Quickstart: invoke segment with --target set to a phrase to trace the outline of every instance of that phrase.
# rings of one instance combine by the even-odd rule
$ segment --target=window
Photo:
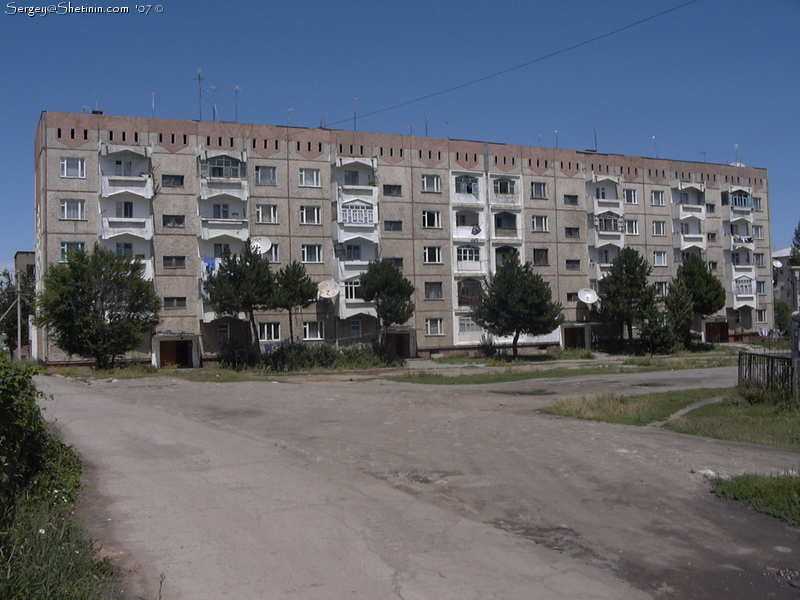
[[[359,185],[359,172],[354,170],[346,170],[344,174],[344,181],[345,185]]]
[[[185,309],[187,306],[186,297],[164,297],[163,301],[164,303],[164,308],[168,310],[171,309]]]
[[[708,232],[707,235],[707,241],[711,242],[715,242],[717,238],[717,236],[716,232]]]
[[[277,205],[271,204],[258,204],[256,207],[256,222],[259,223],[275,224],[278,222],[277,213]]]
[[[763,205],[762,198],[760,197],[753,197],[752,199],[752,203],[754,211],[758,212],[762,212],[763,210]]]
[[[568,292],[567,295],[567,301],[570,302],[577,302],[579,298],[577,292]]]
[[[570,238],[579,238],[580,236],[580,229],[577,227],[565,227],[565,237]]]
[[[423,260],[424,264],[442,264],[442,258],[441,247],[437,246],[427,246],[423,248]]]
[[[320,173],[319,169],[305,168],[300,168],[299,173],[299,185],[302,187],[321,187]]]
[[[679,203],[684,204],[688,204],[689,200],[689,196],[688,192],[680,192],[679,195]]]
[[[402,271],[403,267],[403,258],[395,257],[387,257],[386,260],[390,261],[391,264],[397,269]]]
[[[115,176],[125,176],[130,177],[132,174],[132,161],[115,160]]]
[[[653,221],[653,236],[665,236],[666,232],[665,221]]]
[[[303,335],[305,340],[319,340],[324,339],[324,323],[321,321],[307,321],[303,323]]]
[[[230,323],[219,323],[218,326],[218,344],[223,345],[227,343],[230,339]]]
[[[514,180],[502,178],[503,179],[495,179],[493,183],[494,193],[498,195],[513,195],[515,192],[515,182]]]
[[[302,247],[302,263],[322,263],[322,246],[318,244],[304,244]]]
[[[229,204],[213,204],[213,210],[212,214],[214,219],[229,219]]]
[[[758,267],[764,267],[765,265],[765,255],[762,253],[754,253],[753,257],[755,266]]]
[[[531,198],[547,198],[547,184],[543,182],[531,182]]]
[[[226,156],[218,156],[201,162],[200,169],[201,176],[220,178],[241,178],[246,176],[246,165],[237,159]]]
[[[279,244],[275,243],[272,243],[271,247],[266,253],[266,257],[269,263],[279,263],[280,259]]]
[[[617,217],[612,215],[608,212],[608,216],[602,216],[598,218],[597,223],[597,228],[599,231],[612,232],[619,232],[619,221]]]
[[[595,198],[598,199],[605,199],[606,197],[606,191],[605,187],[601,186],[595,188]]]
[[[638,220],[625,220],[625,233],[629,235],[639,235]]]
[[[455,190],[457,194],[467,194],[478,195],[479,189],[478,179],[471,176],[464,175],[455,177]]]
[[[317,206],[300,206],[300,223],[306,225],[321,225],[321,209]]]
[[[350,321],[350,335],[351,339],[357,339],[361,338],[362,333],[361,320],[355,319]]]
[[[402,221],[384,221],[384,231],[403,231]]]
[[[566,269],[569,270],[580,270],[580,260],[572,259],[567,259],[566,262]]]
[[[545,266],[549,265],[548,249],[544,248],[533,248],[533,266]]]
[[[481,282],[475,279],[466,279],[457,281],[457,303],[459,307],[471,306],[479,299],[481,292]]]
[[[738,265],[742,262],[740,253],[738,252],[732,252],[731,255],[731,264]]]
[[[690,234],[690,228],[689,223],[685,222],[681,222],[680,224],[679,222],[679,231],[682,235],[686,235]]]
[[[460,316],[458,321],[459,329],[459,334],[470,333],[477,333],[482,331],[482,329],[471,317],[467,316]]]
[[[167,228],[185,228],[185,215],[162,215],[162,225]]]
[[[184,269],[186,265],[185,256],[162,256],[163,264],[163,268],[170,269]]]
[[[435,193],[441,193],[441,180],[439,175],[422,175],[422,192]]]
[[[85,246],[84,242],[61,242],[60,247],[60,262],[64,263],[68,261],[68,256],[71,252],[80,251],[84,250]]]
[[[717,261],[709,261],[707,264],[708,268],[710,271],[714,271],[717,270],[718,266],[718,265]]]
[[[658,281],[654,283],[657,298],[658,297],[661,298],[668,296],[668,282]]]
[[[255,183],[258,185],[277,185],[277,169],[273,166],[263,166],[256,166],[255,171],[256,179]]]
[[[116,201],[116,218],[133,218],[133,201]]]
[[[361,299],[362,295],[360,283],[360,279],[353,279],[355,280],[344,281],[344,287],[345,299],[350,300]]]
[[[441,216],[439,211],[422,211],[422,228],[441,228]]]
[[[759,323],[766,323],[767,321],[767,310],[765,309],[757,309],[756,312],[756,322]]]
[[[85,220],[85,200],[73,200],[65,199],[60,201],[60,218],[63,220]]]
[[[278,341],[281,339],[280,334],[280,322],[265,322],[263,323],[259,323],[259,341]]]
[[[548,217],[544,215],[532,215],[532,232],[549,232]]]
[[[162,187],[184,187],[184,175],[162,175]]]
[[[457,260],[460,262],[466,261],[469,262],[476,262],[480,260],[480,248],[473,246],[466,245],[468,246],[459,246],[457,249]]]
[[[764,239],[764,229],[762,225],[754,225],[753,228],[753,236],[755,239],[762,240]]]
[[[230,252],[230,247],[228,243],[214,243],[214,258],[222,258],[225,254]]]
[[[85,159],[83,158],[62,157],[61,160],[60,173],[62,178],[85,178]]]
[[[564,204],[567,205],[578,205],[578,196],[576,195],[564,195]]]
[[[357,261],[361,260],[361,245],[355,244],[347,244],[345,248],[345,256],[347,261]]]
[[[444,335],[443,322],[443,318],[426,318],[425,321],[426,331],[426,335],[431,336],[440,336]]]
[[[443,286],[442,282],[424,282],[424,298],[427,300],[443,300]]]
[[[664,194],[663,190],[651,190],[651,206],[664,206],[665,204],[664,198]]]
[[[638,202],[637,195],[637,191],[634,189],[623,189],[623,193],[626,204],[637,204]]]
[[[711,203],[707,203],[706,206],[706,212],[709,213],[715,213],[715,204]]]
[[[383,192],[384,196],[402,196],[402,185],[386,184],[383,187]]]
[[[666,251],[654,251],[653,256],[653,260],[654,266],[667,266],[667,255]]]
[[[756,282],[756,293],[759,295],[764,296],[767,294],[766,287],[766,282],[762,280],[760,280]]]

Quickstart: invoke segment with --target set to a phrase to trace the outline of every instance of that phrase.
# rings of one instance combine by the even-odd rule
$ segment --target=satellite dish
[[[777,268],[781,268],[783,266],[781,261],[777,260],[773,260],[772,263],[773,267]]]
[[[579,290],[577,294],[579,299],[586,304],[590,305],[598,301],[598,295],[596,291],[590,288],[584,288]]]
[[[318,283],[318,296],[322,298],[332,298],[336,297],[339,293],[340,287],[338,283],[332,280],[326,280]]]
[[[251,245],[261,254],[265,254],[271,248],[272,244],[268,237],[256,237],[251,239]]]

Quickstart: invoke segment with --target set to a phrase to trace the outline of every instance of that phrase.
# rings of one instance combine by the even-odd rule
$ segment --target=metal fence
[[[782,390],[788,393],[794,393],[794,374],[793,361],[791,357],[744,352],[740,352],[738,356],[738,385],[758,387],[770,390]]]

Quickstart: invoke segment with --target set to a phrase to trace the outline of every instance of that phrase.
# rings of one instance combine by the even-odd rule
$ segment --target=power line
[[[681,4],[613,30],[567,47],[547,54],[521,64],[472,80],[435,92],[370,112],[358,115],[362,118],[386,112],[418,102],[442,95],[479,83],[492,79],[516,70],[521,69],[571,51],[617,34],[690,5],[699,0],[689,0]],[[349,118],[327,124],[328,127],[348,122]]]

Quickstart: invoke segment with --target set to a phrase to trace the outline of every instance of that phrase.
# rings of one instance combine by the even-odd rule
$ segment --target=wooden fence
[[[738,385],[759,387],[770,390],[782,390],[788,393],[794,393],[794,374],[793,361],[791,357],[760,354],[745,352],[740,352],[738,356]]]

